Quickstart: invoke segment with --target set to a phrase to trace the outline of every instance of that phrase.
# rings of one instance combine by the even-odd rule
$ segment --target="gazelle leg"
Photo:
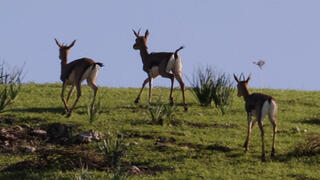
[[[75,85],[72,85],[72,86],[69,92],[66,100],[66,104],[68,104],[68,102],[74,91],[75,87]]]
[[[264,146],[264,135],[263,124],[261,120],[258,120],[258,123],[261,133],[262,149],[262,158],[261,156],[262,160],[262,161],[266,161],[265,151]]]
[[[88,81],[88,86],[90,86],[93,90],[94,91],[94,95],[91,106],[91,110],[95,109],[94,108],[96,96],[98,88],[95,83]]]
[[[81,96],[81,85],[79,81],[76,86],[77,90],[77,97],[71,109],[70,109],[68,114],[67,117],[70,117],[73,111]]]
[[[267,101],[266,100],[262,106],[261,111],[256,114],[257,115],[256,118],[258,122],[259,127],[261,132],[262,150],[262,161],[265,161],[266,160],[264,144],[264,137],[263,122],[267,114],[269,114],[270,110],[270,103]]]
[[[67,113],[69,111],[68,108],[67,104],[64,98],[64,93],[67,85],[68,84],[64,83],[63,82],[61,94],[61,98],[63,102],[65,109],[64,107],[64,111],[63,114]]]
[[[270,119],[270,120],[273,126],[273,138],[272,149],[271,156],[273,157],[275,153],[275,143],[276,139],[277,127],[276,118],[273,116],[270,117],[269,115]]]
[[[175,78],[174,74],[168,73],[164,72],[166,73],[161,74],[162,77],[169,78],[171,81],[171,86],[169,99],[170,101],[170,105],[173,105],[174,104],[172,95],[174,82],[174,76]]]
[[[149,77],[149,95],[148,100],[149,106],[151,104],[152,90],[152,84],[153,78],[151,77]]]
[[[256,121],[252,121],[251,129],[254,127],[257,121],[255,120]]]
[[[183,100],[184,106],[184,110],[187,111],[188,109],[185,98],[185,85],[182,79],[182,75],[180,72],[179,74],[175,74],[175,77],[178,82],[179,82],[182,93]]]
[[[149,81],[149,78],[146,78],[143,83],[142,86],[142,88],[141,88],[139,93],[135,101],[133,102],[137,104],[139,102],[140,98],[141,95],[145,86]]]
[[[249,148],[249,143],[252,129],[253,125],[252,118],[252,114],[251,116],[250,112],[247,113],[248,127],[247,136],[246,140],[244,144],[245,150],[245,152],[247,152]]]

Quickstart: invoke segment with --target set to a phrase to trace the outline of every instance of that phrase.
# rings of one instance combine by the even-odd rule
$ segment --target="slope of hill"
[[[278,118],[278,131],[276,145],[276,156],[271,159],[272,127],[268,119],[264,121],[267,162],[261,162],[261,145],[259,127],[253,128],[249,153],[244,153],[243,144],[246,138],[247,126],[246,114],[244,108],[244,101],[235,94],[233,103],[226,115],[222,116],[220,112],[214,108],[200,107],[191,91],[187,90],[188,113],[183,110],[181,94],[179,89],[174,89],[174,98],[177,105],[171,122],[163,126],[152,123],[150,114],[147,105],[147,89],[143,94],[141,103],[137,105],[133,103],[140,89],[134,88],[111,88],[101,87],[98,92],[98,100],[100,104],[98,118],[90,124],[87,114],[87,107],[92,97],[91,91],[87,86],[83,86],[83,95],[72,117],[68,118],[61,114],[64,108],[60,98],[61,84],[25,84],[17,101],[0,114],[0,179],[102,179],[115,178],[119,176],[130,179],[311,179],[320,179],[320,152],[310,153],[303,153],[296,149],[305,146],[306,138],[320,134],[320,92],[285,90],[272,90],[268,89],[250,90],[269,94],[276,98],[279,107]],[[114,134],[117,139],[122,139],[125,147],[118,166],[111,166],[110,161],[100,149],[103,143],[99,142],[86,143],[75,140],[75,136],[79,133],[91,130],[100,132],[104,139]],[[161,102],[168,103],[169,92],[168,88],[155,88],[153,92],[153,102],[157,103]],[[58,137],[59,130],[55,131],[57,136],[50,134],[50,128],[53,124],[71,127],[69,139]],[[40,135],[33,132],[40,129],[46,131],[47,135]],[[26,152],[28,147],[34,148],[35,152]]]

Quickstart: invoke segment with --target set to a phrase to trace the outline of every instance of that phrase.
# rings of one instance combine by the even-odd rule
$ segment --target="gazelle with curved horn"
[[[245,108],[247,113],[248,125],[247,137],[244,145],[246,153],[248,151],[249,147],[249,141],[251,133],[251,131],[255,123],[258,122],[259,128],[260,128],[262,144],[262,161],[266,161],[264,146],[264,138],[263,121],[266,115],[268,115],[271,123],[273,127],[273,139],[271,156],[274,156],[275,152],[275,144],[277,128],[277,122],[276,118],[277,112],[277,104],[274,98],[268,95],[263,94],[259,93],[254,93],[250,94],[248,90],[248,84],[251,78],[251,73],[247,79],[239,80],[235,74],[234,73],[234,78],[237,82],[238,95],[239,97],[243,96],[245,101]],[[252,122],[252,115],[256,115],[256,120]]]
[[[91,59],[87,58],[81,58],[73,61],[69,63],[67,61],[69,51],[74,45],[76,41],[75,39],[70,45],[62,45],[59,41],[55,39],[56,44],[59,46],[59,57],[61,61],[61,74],[60,78],[63,83],[61,95],[61,98],[65,107],[64,113],[68,113],[67,116],[70,117],[75,107],[78,102],[81,95],[81,83],[83,80],[87,80],[88,86],[91,87],[94,92],[93,100],[91,106],[91,110],[93,109],[98,88],[96,84],[96,81],[98,73],[98,66],[102,67],[104,65],[99,62],[95,62]],[[75,88],[77,88],[77,97],[71,109],[68,108],[68,103],[69,99],[72,95]],[[72,85],[67,97],[67,100],[65,100],[64,95],[65,90],[67,85]]]
[[[182,62],[181,58],[178,54],[179,50],[183,49],[183,45],[174,52],[166,52],[148,53],[147,40],[149,33],[147,29],[144,36],[139,35],[140,29],[137,34],[137,32],[133,30],[134,34],[136,37],[135,43],[132,48],[140,51],[141,58],[143,63],[143,70],[148,74],[148,78],[145,79],[142,85],[142,87],[135,101],[135,104],[139,102],[141,94],[146,84],[149,83],[149,104],[151,103],[152,89],[152,81],[159,75],[165,78],[169,78],[171,80],[170,99],[170,104],[173,104],[173,99],[172,95],[174,80],[175,78],[179,83],[181,88],[184,106],[184,109],[187,110],[188,108],[186,104],[185,97],[185,87],[184,83],[182,79]]]

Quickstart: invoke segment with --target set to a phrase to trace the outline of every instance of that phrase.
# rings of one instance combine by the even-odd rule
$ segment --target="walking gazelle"
[[[247,114],[248,124],[248,128],[247,137],[244,145],[246,153],[248,151],[249,145],[249,141],[251,133],[251,130],[257,121],[260,129],[262,144],[262,161],[265,161],[266,159],[264,147],[264,138],[263,121],[266,115],[268,115],[269,119],[273,126],[273,139],[271,156],[274,156],[275,152],[275,144],[277,128],[276,116],[277,114],[277,104],[274,98],[268,95],[257,93],[250,94],[248,90],[248,82],[249,82],[251,78],[251,73],[247,79],[243,78],[243,80],[239,80],[235,74],[234,78],[237,82],[238,95],[239,97],[243,96],[245,101],[245,107]],[[256,115],[256,119],[254,122],[252,119],[252,115]]]
[[[61,98],[65,106],[64,113],[68,113],[67,116],[70,117],[81,95],[81,82],[86,79],[89,86],[93,89],[94,93],[93,100],[91,106],[91,111],[94,107],[95,99],[98,88],[96,85],[96,81],[98,73],[98,66],[102,67],[104,65],[99,62],[95,63],[92,59],[86,58],[81,58],[73,61],[69,63],[67,63],[68,54],[70,49],[72,48],[76,41],[75,40],[69,45],[63,45],[55,39],[56,44],[59,46],[59,57],[61,61],[61,74],[60,78],[63,83],[61,95]],[[71,109],[68,108],[68,103],[69,99],[72,95],[76,86],[77,90],[77,97]],[[67,85],[72,85],[67,97],[67,100],[65,100],[64,95],[65,90]]]
[[[171,81],[170,98],[170,102],[171,106],[173,103],[172,90],[173,92],[174,78],[179,82],[182,93],[183,102],[185,111],[188,109],[185,98],[185,85],[182,79],[182,62],[181,58],[178,54],[179,50],[183,49],[183,45],[174,52],[165,52],[149,53],[147,45],[147,39],[149,35],[149,31],[147,29],[144,36],[139,35],[140,29],[137,34],[137,32],[133,30],[134,34],[136,37],[135,43],[132,48],[140,51],[141,58],[143,63],[143,70],[148,74],[148,78],[145,79],[142,85],[142,87],[135,101],[135,104],[139,102],[141,94],[146,84],[149,83],[149,104],[151,103],[152,89],[152,81],[159,75],[165,78],[169,78]]]

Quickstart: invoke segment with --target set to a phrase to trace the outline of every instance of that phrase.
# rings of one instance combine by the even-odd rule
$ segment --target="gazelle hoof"
[[[139,99],[137,98],[134,102],[135,104],[139,103]]]
[[[170,99],[170,104],[171,106],[175,104],[174,103],[172,96]]]
[[[69,112],[66,117],[68,118],[71,117],[71,112]]]
[[[271,157],[275,157],[275,152],[272,151],[271,153]]]
[[[188,111],[188,107],[186,106],[184,106],[184,111]]]
[[[62,113],[62,115],[64,115],[69,112],[68,111],[66,108]]]
[[[266,162],[266,156],[264,155],[262,155],[261,160],[262,162]]]
[[[243,146],[246,150],[247,152],[248,148],[248,142],[246,140]]]

